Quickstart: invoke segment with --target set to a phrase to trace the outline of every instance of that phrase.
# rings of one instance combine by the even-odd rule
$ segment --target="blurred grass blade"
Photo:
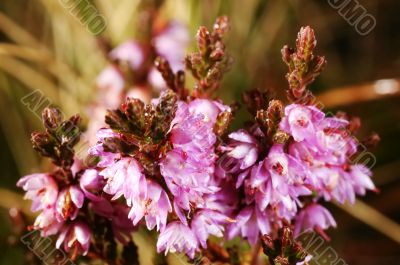
[[[355,204],[351,205],[347,204],[343,205],[335,204],[340,208],[359,220],[370,226],[396,242],[400,244],[400,225],[395,222],[378,211],[372,207],[363,202],[359,200],[356,200]]]
[[[4,33],[11,39],[15,42],[20,44],[37,48],[42,47],[41,43],[37,40],[28,32],[17,24],[11,19],[1,12],[0,13],[0,30]]]
[[[42,51],[38,51],[37,49],[16,45],[12,44],[0,43],[0,55],[6,55],[16,57],[38,63],[45,67],[48,72],[52,74],[59,79],[66,88],[75,95],[78,96],[76,91],[89,90],[89,84],[86,84],[82,78],[72,71],[69,66],[55,59],[50,55],[46,52]]]
[[[0,56],[0,69],[9,74],[21,82],[29,88],[33,90],[39,90],[43,92],[53,102],[58,102],[58,98],[57,87],[48,79],[41,74],[31,68],[25,64],[17,60],[10,57],[4,56]]]
[[[375,100],[391,96],[400,96],[400,79],[384,79],[382,80],[378,80],[374,82],[361,85],[349,86],[333,89],[316,96],[326,107],[333,107],[349,105],[361,102]]]

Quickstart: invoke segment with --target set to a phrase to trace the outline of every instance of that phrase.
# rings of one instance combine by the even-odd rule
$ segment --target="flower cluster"
[[[223,37],[229,28],[227,17],[217,18],[212,32],[201,26],[197,36],[198,51],[185,57],[185,65],[196,82],[192,90],[186,89],[182,51],[186,43],[186,33],[180,25],[173,24],[152,37],[152,56],[139,42],[130,41],[111,51],[108,56],[114,62],[98,78],[103,103],[99,106],[105,113],[105,123],[96,124],[96,143],[91,146],[86,161],[76,160],[73,147],[79,140],[78,116],[74,116],[64,122],[60,112],[54,109],[46,109],[42,115],[46,132],[32,134],[33,147],[42,155],[51,158],[55,168],[51,173],[33,174],[24,177],[16,184],[26,192],[25,198],[32,200],[32,211],[41,211],[32,228],[41,231],[42,236],[58,235],[57,247],[62,246],[74,258],[79,254],[98,258],[110,264],[138,264],[137,248],[130,235],[140,226],[157,232],[157,252],[162,253],[184,252],[193,260],[199,252],[211,261],[222,262],[239,259],[237,252],[225,250],[216,238],[232,239],[238,236],[247,240],[253,245],[260,241],[271,264],[304,264],[311,258],[293,238],[305,231],[314,230],[325,236],[324,230],[336,226],[335,220],[321,202],[353,203],[357,195],[364,195],[366,191],[375,189],[369,168],[357,161],[360,144],[353,135],[359,126],[358,119],[349,119],[343,114],[328,116],[317,107],[307,86],[317,77],[325,63],[325,58],[312,54],[316,44],[314,33],[309,27],[301,28],[295,50],[285,46],[282,52],[284,61],[289,67],[287,78],[289,82],[288,97],[292,104],[284,106],[282,102],[258,91],[247,92],[243,98],[254,119],[238,130],[229,133],[229,125],[234,115],[234,108],[213,97],[232,61],[225,49]],[[163,82],[155,82],[150,86],[163,88],[159,97],[151,99],[149,95],[130,93],[134,86],[149,85],[156,69]],[[122,257],[117,258],[117,242],[123,245]],[[154,66],[147,63],[155,60]]]
[[[268,234],[273,230],[273,225],[282,226],[287,222],[295,222],[295,234],[310,229],[325,229],[336,224],[328,210],[317,203],[321,197],[326,201],[334,200],[340,203],[348,202],[353,203],[356,195],[364,195],[367,189],[371,190],[375,188],[370,178],[371,174],[370,170],[362,164],[353,164],[352,159],[357,151],[357,140],[351,136],[348,129],[349,121],[334,117],[326,117],[324,113],[314,107],[294,104],[285,107],[279,127],[271,142],[264,142],[268,137],[267,132],[256,125],[251,131],[242,130],[229,134],[230,143],[223,148],[227,156],[235,161],[227,159],[229,163],[228,173],[236,179],[236,188],[243,188],[245,194],[243,207],[235,218],[237,222],[230,225],[229,237],[240,235],[248,238],[253,245],[257,241],[259,234]],[[273,100],[272,104],[280,104]]]
[[[223,185],[230,185],[214,175],[217,156],[214,149],[217,138],[214,132],[214,128],[221,113],[230,112],[230,108],[216,101],[205,99],[197,99],[187,102],[177,99],[174,92],[167,90],[150,104],[146,105],[136,99],[128,99],[121,109],[109,112],[106,121],[110,127],[98,131],[99,143],[91,149],[91,154],[100,157],[98,166],[102,168],[99,174],[106,180],[104,191],[117,199],[123,196],[130,209],[128,216],[134,225],[145,223],[148,229],[156,229],[160,234],[157,245],[158,251],[175,251],[185,252],[193,258],[200,245],[205,248],[208,235],[222,236],[232,210],[228,202],[233,200]]]
[[[74,157],[73,147],[79,140],[81,134],[78,125],[79,119],[76,115],[65,121],[62,120],[62,115],[58,109],[48,108],[43,111],[43,120],[46,131],[42,133],[32,133],[32,142],[35,149],[44,156],[51,158],[55,167],[51,173],[38,173],[25,176],[18,181],[17,185],[26,191],[25,198],[32,200],[32,212],[40,212],[31,228],[40,231],[43,237],[58,235],[56,246],[58,249],[62,244],[65,251],[71,252],[74,259],[78,254],[85,255],[89,252],[92,234],[88,217],[89,208],[96,215],[103,217],[109,221],[117,240],[127,244],[129,236],[134,227],[126,216],[127,208],[112,204],[110,200],[101,196],[101,191],[105,184],[99,176],[97,170],[85,167],[82,162]]]

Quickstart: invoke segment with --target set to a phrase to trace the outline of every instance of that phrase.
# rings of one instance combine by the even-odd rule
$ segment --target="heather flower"
[[[289,153],[298,159],[307,166],[306,168],[308,176],[304,182],[320,195],[329,201],[333,199],[341,203],[348,201],[354,204],[356,194],[363,195],[367,189],[374,190],[375,188],[370,178],[372,173],[365,166],[356,164],[351,166],[349,157],[355,153],[356,147],[355,140],[348,135],[343,136],[343,132],[332,132],[332,134],[336,134],[335,141],[338,145],[327,145],[322,149],[318,143],[314,145],[304,142],[292,143],[289,148]],[[335,123],[344,125],[345,123],[335,119]],[[331,134],[326,137],[333,138]],[[326,122],[320,122],[323,124]]]
[[[140,199],[133,200],[132,203],[131,209],[128,216],[132,221],[135,226],[144,216],[148,229],[151,230],[155,227],[157,227],[157,230],[164,230],[165,226],[167,222],[167,217],[168,213],[172,211],[172,207],[169,199],[166,193],[158,184],[148,180],[147,187],[147,194],[146,198],[142,200]]]
[[[215,168],[214,164],[216,157],[214,150],[214,146],[216,139],[213,129],[217,116],[221,111],[221,106],[211,101],[198,99],[187,104],[183,102],[179,102],[175,117],[172,122],[173,126],[170,133],[171,135],[170,139],[174,148],[167,153],[160,163],[160,170],[171,192],[175,197],[175,204],[180,208],[186,210],[190,210],[190,203],[197,205],[204,203],[203,195],[213,193],[220,189],[213,185],[212,181]]]
[[[258,154],[259,150],[257,140],[250,134],[244,130],[239,130],[228,135],[230,140],[228,146],[220,148],[224,151],[228,153],[225,154],[229,157],[236,159],[235,163],[236,167],[230,168],[228,172],[234,172],[238,170],[244,170],[254,165],[258,158]],[[231,163],[233,161],[221,161],[222,163],[227,162]],[[228,169],[223,165],[224,169]]]
[[[263,165],[268,171],[270,175],[271,182],[274,189],[278,188],[278,189],[286,184],[288,185],[303,184],[303,180],[305,179],[305,169],[300,162],[284,152],[283,145],[275,144],[277,145],[272,146],[270,150],[267,159],[263,160]]]
[[[216,211],[206,209],[202,210],[195,214],[191,223],[192,230],[200,244],[203,248],[207,248],[207,244],[206,242],[209,236],[213,235],[217,237],[223,237],[224,227],[227,222],[228,218],[227,216]]]
[[[123,92],[125,86],[125,82],[122,75],[115,66],[108,66],[100,73],[96,80],[96,84],[100,91],[98,94],[98,102],[101,104],[95,109],[101,109],[103,114],[102,117],[104,116],[105,109],[110,108],[116,108],[120,103],[122,98]],[[93,115],[90,116],[93,117]]]
[[[336,223],[329,211],[325,208],[318,204],[314,203],[302,209],[296,217],[295,222],[295,227],[294,232],[295,236],[299,235],[302,232],[310,230],[319,229],[325,230],[331,227],[336,227]]]
[[[125,198],[129,206],[132,205],[132,201],[138,198],[143,199],[146,197],[147,189],[146,180],[144,174],[143,176],[141,165],[133,158],[128,157],[124,157],[118,161],[101,171],[100,174],[102,176],[106,179],[107,183],[104,188],[104,191],[109,194],[113,195],[113,200],[117,199],[123,195]]]
[[[83,205],[84,200],[85,196],[81,189],[77,186],[69,186],[60,192],[56,202],[56,211],[57,217],[59,221],[64,221],[69,219],[73,220],[77,217],[79,210]]]
[[[258,167],[253,167],[248,185],[251,192],[247,192],[248,196],[254,194],[256,202],[260,210],[264,211],[269,204],[275,209],[275,213],[280,217],[290,220],[297,211],[298,197],[311,194],[310,190],[303,186],[305,176],[305,169],[298,161],[283,151],[283,145],[274,145],[270,150],[266,159],[259,163]]]
[[[52,207],[56,200],[58,195],[58,188],[57,184],[51,175],[42,173],[37,173],[35,174],[28,175],[22,178],[17,182],[17,186],[22,188],[26,193],[24,198],[32,200],[32,205],[31,210],[34,212]]]
[[[102,190],[105,185],[105,182],[102,176],[100,176],[98,171],[95,169],[86,169],[82,175],[81,176],[79,182],[80,187],[85,196],[89,199],[93,201],[97,201],[101,199],[100,194]]]
[[[327,153],[330,155],[326,156],[329,160],[325,162],[332,164],[342,164],[348,162],[348,158],[357,152],[357,147],[358,145],[355,140],[350,134],[350,132],[346,129],[349,123],[348,121],[342,119],[334,118],[325,118],[320,124],[318,130],[316,134],[317,141],[317,145],[320,149],[320,153]]]
[[[154,38],[154,46],[158,54],[162,56],[167,59],[171,66],[174,71],[180,70],[184,68],[183,60],[185,56],[185,50],[189,43],[189,33],[187,27],[180,23],[176,21],[172,21],[169,25]]]
[[[315,107],[313,106],[306,106],[295,104],[290,104],[285,109],[285,116],[280,124],[280,128],[284,131],[292,135],[295,141],[301,141],[305,139],[309,141],[312,141],[316,134],[317,126],[321,120],[325,117],[325,114]]]
[[[143,64],[145,57],[143,48],[141,46],[137,41],[133,40],[129,40],[121,44],[110,52],[110,55],[111,59],[121,61],[128,63],[131,69],[135,70],[139,68]]]
[[[212,168],[202,167],[207,165],[194,157],[187,155],[189,154],[179,149],[170,151],[162,161],[160,164],[161,173],[164,177],[170,191],[175,197],[175,201],[179,207],[190,211],[190,201],[196,205],[204,203],[203,195],[215,192],[219,190],[219,188],[209,184],[213,173]]]
[[[40,231],[42,237],[45,237],[57,234],[60,230],[64,224],[64,222],[60,222],[57,218],[56,216],[56,212],[54,208],[54,206],[52,206],[45,209],[37,216],[33,225],[33,228]]]
[[[172,222],[168,224],[165,230],[160,233],[157,243],[157,252],[165,252],[166,255],[169,252],[173,253],[178,252],[182,252],[187,254],[190,258],[194,258],[195,253],[198,248],[198,241],[196,237],[194,232],[187,226],[178,221]]]
[[[72,248],[73,257],[75,257],[78,252],[85,256],[89,252],[91,232],[87,224],[81,221],[77,221],[65,226],[61,231],[56,243],[56,248],[60,248],[61,244],[63,244],[64,250],[69,253]]]
[[[228,225],[227,231],[227,235],[228,239],[232,239],[234,237],[239,235],[243,237],[243,238],[247,238],[250,244],[255,245],[261,233],[262,234],[267,234],[271,232],[271,221],[272,221],[270,213],[267,211],[260,211],[257,207],[251,206],[247,206],[240,211],[236,217],[234,222]]]
[[[356,164],[356,165],[351,166],[348,173],[350,176],[349,178],[352,183],[355,193],[359,195],[365,195],[367,189],[368,190],[376,190],[375,186],[371,179],[372,173],[365,165],[360,164]]]

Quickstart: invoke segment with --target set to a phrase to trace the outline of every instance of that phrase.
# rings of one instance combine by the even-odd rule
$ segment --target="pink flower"
[[[376,189],[374,184],[371,179],[372,173],[367,167],[361,164],[358,164],[351,166],[349,172],[350,177],[349,178],[353,185],[354,191],[359,195],[365,195],[367,189],[368,190],[374,190]]]
[[[302,231],[306,232],[309,230],[320,229],[325,230],[331,227],[336,227],[336,223],[329,211],[325,208],[318,204],[313,203],[300,211],[296,218],[295,223],[295,227],[294,232],[295,236],[299,235]]]
[[[160,161],[160,170],[171,192],[175,197],[174,203],[179,208],[186,210],[190,210],[190,203],[196,205],[204,203],[203,195],[213,193],[220,189],[213,184],[214,172],[215,170],[214,165],[216,158],[214,147],[216,139],[213,129],[217,116],[224,109],[221,105],[213,101],[197,99],[187,104],[183,102],[179,102],[177,111],[174,119],[172,123],[171,135],[170,139],[173,145],[173,149],[166,154]],[[182,222],[186,221],[181,218]]]
[[[157,230],[164,230],[167,221],[167,217],[168,213],[172,211],[172,207],[168,197],[166,193],[158,184],[148,180],[147,187],[147,196],[144,200],[139,199],[133,200],[131,209],[128,216],[132,220],[134,225],[137,225],[140,220],[144,217],[146,221],[147,227],[150,230],[157,226]]]
[[[104,180],[99,174],[98,170],[94,169],[88,169],[84,171],[84,172],[81,176],[79,181],[80,183],[80,187],[86,197],[91,200],[100,200],[100,193],[102,192],[104,185],[105,187],[105,182]]]
[[[264,160],[264,167],[269,171],[273,189],[285,184],[291,185],[296,184],[303,184],[303,181],[306,177],[305,173],[305,169],[299,161],[284,152],[282,145],[275,144],[277,145],[272,146],[269,152],[267,159]]]
[[[141,47],[139,43],[133,40],[130,40],[123,43],[114,49],[110,52],[110,57],[115,60],[124,61],[128,63],[131,68],[135,70],[142,66],[143,63],[145,58],[144,51],[142,47]]]
[[[193,232],[203,248],[207,248],[207,244],[206,242],[209,236],[213,235],[217,237],[223,237],[224,227],[228,220],[227,216],[216,211],[205,209],[207,210],[202,210],[197,213],[194,217],[192,221],[191,226]]]
[[[229,134],[230,141],[228,146],[221,149],[226,151],[227,156],[236,159],[237,167],[228,169],[229,168],[225,168],[230,172],[234,172],[237,170],[244,170],[254,165],[258,158],[258,144],[256,139],[250,134],[244,130],[240,130]]]
[[[262,212],[256,207],[252,206],[248,206],[242,209],[236,217],[234,222],[229,225],[227,229],[227,235],[228,239],[231,239],[238,235],[248,239],[250,244],[255,245],[261,233],[262,234],[267,234],[271,232],[271,217],[267,211]]]
[[[32,205],[31,210],[34,212],[52,207],[56,200],[58,195],[58,189],[57,184],[54,180],[49,174],[38,173],[34,174],[28,175],[22,178],[17,182],[17,186],[22,188],[26,193],[24,198],[32,200]]]
[[[69,219],[73,220],[77,217],[79,210],[83,205],[84,199],[85,197],[81,189],[77,186],[69,186],[61,191],[58,197],[56,204],[56,215],[59,221],[64,221]]]
[[[183,70],[184,66],[183,62],[185,55],[185,50],[189,43],[189,33],[187,27],[177,21],[173,21],[160,33],[153,39],[154,46],[158,54],[167,59],[171,65],[173,71]]]
[[[277,215],[288,220],[290,220],[297,211],[298,197],[311,194],[311,191],[303,185],[306,176],[304,167],[295,159],[288,154],[284,153],[282,145],[274,145],[270,150],[267,158],[262,161],[257,167],[253,167],[250,180],[247,182],[248,188],[247,196],[255,196],[256,203],[261,211],[264,211],[267,206],[270,205],[275,209]]]
[[[124,91],[125,83],[124,79],[122,75],[115,66],[108,66],[100,73],[96,80],[97,87],[99,88],[100,93],[98,93],[98,101],[101,107],[96,107],[104,110],[103,114],[107,108],[117,108],[121,102],[123,93]]]
[[[324,153],[327,154],[325,158],[326,162],[333,164],[342,164],[348,162],[348,158],[357,152],[357,145],[358,145],[353,137],[346,128],[347,128],[349,122],[345,120],[336,118],[325,118],[319,125],[316,133],[317,145],[320,150],[320,153]]]
[[[170,191],[175,197],[175,201],[179,207],[189,211],[190,208],[189,203],[200,204],[204,203],[203,196],[205,194],[209,194],[218,191],[219,188],[211,184],[211,180],[213,171],[213,168],[207,167],[207,162],[198,159],[193,152],[189,157],[188,153],[178,149],[175,149],[167,153],[167,155],[160,164],[161,173],[164,177]]]
[[[170,251],[170,253],[181,252],[186,253],[190,258],[194,258],[195,253],[198,248],[198,242],[195,235],[189,227],[177,221],[178,222],[173,222],[168,224],[165,230],[160,233],[157,243],[157,250],[159,253],[164,251],[166,255]]]
[[[285,116],[280,124],[280,128],[284,131],[292,135],[296,141],[311,140],[315,138],[317,127],[322,120],[326,115],[314,106],[305,106],[296,104],[292,104],[285,107]]]
[[[72,249],[74,256],[78,252],[85,256],[88,253],[90,245],[91,232],[88,226],[84,222],[78,221],[64,227],[61,232],[56,243],[56,247],[59,248],[63,242],[64,250],[68,252]]]
[[[125,157],[112,164],[108,167],[101,171],[100,174],[102,176],[107,180],[107,184],[105,185],[104,190],[107,194],[114,195],[113,200],[117,199],[123,195],[127,202],[128,206],[132,205],[132,201],[138,198],[145,199],[147,191],[146,186],[147,188],[145,176],[143,175],[141,165],[133,158]]]
[[[64,224],[64,222],[60,222],[56,217],[56,213],[54,207],[50,207],[52,208],[47,208],[42,211],[36,218],[33,226],[35,230],[40,230],[42,238],[43,237],[45,237],[57,234],[60,230]]]

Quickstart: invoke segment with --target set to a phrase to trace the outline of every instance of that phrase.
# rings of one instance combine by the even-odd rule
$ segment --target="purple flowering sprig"
[[[272,235],[268,237],[264,236],[264,245],[268,246],[265,251],[272,264],[302,264],[305,253],[295,244],[288,249],[282,250],[282,242],[289,242],[288,238],[292,237],[288,229],[293,229],[295,237],[303,232],[313,230],[321,234],[326,240],[330,239],[323,231],[331,227],[336,227],[336,223],[329,211],[321,205],[323,201],[335,201],[339,203],[354,202],[357,195],[365,195],[367,190],[377,191],[372,181],[370,168],[360,162],[357,158],[363,150],[362,145],[354,136],[361,124],[358,118],[350,118],[341,113],[334,117],[330,117],[313,105],[311,92],[306,88],[319,73],[325,63],[325,58],[312,55],[316,44],[314,33],[310,27],[301,28],[297,41],[297,50],[290,50],[287,46],[283,49],[284,60],[289,66],[289,99],[295,103],[286,106],[266,93],[251,91],[244,94],[243,99],[255,120],[246,122],[246,127],[229,134],[227,140],[218,148],[221,152],[219,163],[219,174],[234,181],[239,203],[233,214],[235,221],[227,226],[227,239],[239,236],[247,239],[251,245],[256,245],[262,235]],[[380,138],[373,134],[365,142],[370,146],[374,145]],[[276,237],[281,230],[287,234],[282,240]]]
[[[78,143],[81,132],[78,126],[79,116],[75,115],[64,121],[60,111],[54,108],[46,108],[42,114],[45,132],[34,132],[32,139],[33,145],[40,155],[51,158],[54,165],[50,173],[37,173],[25,176],[18,181],[17,185],[26,191],[25,198],[32,200],[31,211],[40,212],[35,221],[28,229],[39,231],[42,237],[57,236],[56,247],[64,249],[68,253],[71,260],[75,260],[79,256],[95,257],[110,264],[118,264],[123,259],[122,254],[117,256],[117,240],[124,244],[130,243],[126,238],[133,230],[133,226],[130,222],[126,222],[127,218],[124,207],[112,203],[109,196],[102,193],[103,182],[99,177],[97,170],[84,165],[82,161],[75,157],[74,146]]]
[[[370,169],[356,160],[361,145],[353,136],[360,127],[360,120],[340,113],[332,118],[311,104],[311,92],[306,88],[322,70],[325,59],[313,54],[316,43],[314,33],[310,27],[301,28],[296,44],[296,50],[286,47],[282,50],[284,61],[289,67],[289,99],[294,103],[285,106],[281,101],[272,98],[271,94],[251,91],[242,96],[253,118],[241,129],[228,133],[230,121],[233,117],[233,109],[213,97],[232,61],[225,49],[223,37],[229,28],[227,17],[219,17],[211,32],[202,26],[197,33],[198,51],[186,57],[186,66],[197,81],[193,90],[185,87],[185,74],[172,60],[181,56],[164,56],[160,51],[154,66],[163,82],[161,95],[151,100],[147,98],[125,97],[124,86],[141,85],[138,79],[130,83],[123,66],[140,79],[140,69],[148,67],[146,51],[137,41],[130,41],[110,52],[110,57],[117,66],[105,73],[105,87],[115,85],[118,96],[107,108],[104,126],[95,126],[97,142],[89,151],[90,165],[82,165],[74,155],[73,147],[79,140],[78,115],[63,122],[60,112],[54,109],[46,109],[43,115],[46,132],[32,135],[34,147],[44,156],[51,158],[55,167],[51,173],[34,174],[23,177],[17,185],[26,191],[25,197],[32,200],[32,211],[41,211],[32,228],[41,232],[42,236],[58,235],[57,247],[63,247],[73,259],[80,254],[90,260],[102,260],[109,264],[138,264],[137,248],[131,238],[133,231],[142,226],[158,232],[157,253],[184,252],[192,261],[199,257],[202,262],[241,264],[240,250],[236,248],[226,249],[216,238],[232,239],[238,235],[256,247],[252,257],[256,260],[261,245],[271,264],[302,265],[310,258],[294,238],[302,232],[314,230],[326,237],[324,231],[337,224],[323,202],[353,203],[357,195],[364,195],[367,190],[375,190]],[[170,34],[160,34],[153,48],[171,51]],[[380,138],[373,135],[365,140],[365,145],[372,147]],[[150,75],[147,68],[145,84]],[[180,27],[171,27],[175,33]]]

